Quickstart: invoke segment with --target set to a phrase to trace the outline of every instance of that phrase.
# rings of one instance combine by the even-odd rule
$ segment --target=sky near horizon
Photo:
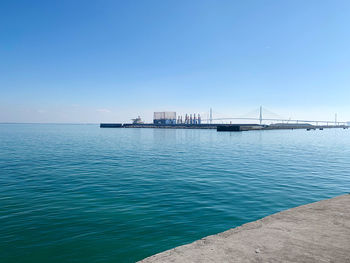
[[[163,0],[131,1],[103,0],[29,1],[3,0],[0,9],[0,122],[74,122],[78,123],[125,122],[139,115],[147,121],[151,121],[154,111],[176,111],[180,114],[187,113],[200,113],[205,116],[211,106],[217,117],[242,116],[262,105],[280,116],[288,118],[333,120],[336,112],[340,121],[350,121],[350,1],[346,0],[243,0],[239,1],[209,0]]]

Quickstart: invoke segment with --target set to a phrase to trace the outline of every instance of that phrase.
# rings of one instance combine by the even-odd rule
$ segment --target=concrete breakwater
[[[309,204],[290,209],[241,226],[216,235],[209,236],[195,242],[172,249],[147,258],[139,262],[147,263],[171,262],[175,263],[224,262],[350,262],[350,193],[338,197]]]

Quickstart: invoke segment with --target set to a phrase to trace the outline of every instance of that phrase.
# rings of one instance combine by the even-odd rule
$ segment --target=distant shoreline
[[[0,124],[36,124],[45,125],[49,124],[53,125],[51,124],[60,125],[68,125],[66,124],[73,125],[99,125],[99,123],[47,123],[31,122],[0,122]]]

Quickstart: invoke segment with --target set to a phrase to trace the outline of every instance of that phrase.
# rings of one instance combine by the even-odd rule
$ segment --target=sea
[[[344,194],[350,193],[350,130],[345,129],[303,130],[278,130],[235,132],[218,132],[214,130],[182,129],[101,129],[98,125],[56,124],[0,124],[0,263],[43,262],[57,263],[68,262],[134,262],[157,253],[215,234],[290,208]]]

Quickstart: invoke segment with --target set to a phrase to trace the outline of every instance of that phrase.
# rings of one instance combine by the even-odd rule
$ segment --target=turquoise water
[[[293,130],[277,131],[254,131],[238,133],[218,133],[214,130],[128,129],[101,129],[96,125],[56,125],[0,124],[0,262],[132,262],[173,247],[188,243],[208,235],[214,234],[285,209],[350,192],[350,130],[337,129],[318,131]]]

